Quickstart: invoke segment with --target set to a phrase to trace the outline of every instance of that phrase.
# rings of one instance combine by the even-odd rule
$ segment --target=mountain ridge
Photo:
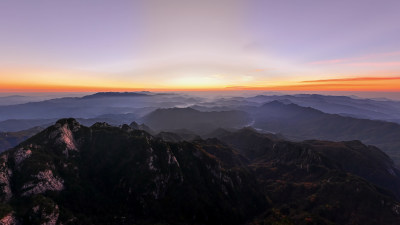
[[[362,224],[396,224],[400,219],[400,205],[389,192],[358,176],[350,174],[332,162],[332,156],[322,154],[315,150],[309,150],[308,143],[300,144],[269,138],[274,136],[261,134],[249,129],[240,131],[258,136],[272,142],[272,148],[262,152],[250,162],[239,147],[232,148],[223,142],[224,138],[188,141],[166,142],[149,134],[143,130],[129,129],[125,126],[114,127],[104,123],[98,123],[88,127],[81,125],[74,119],[62,119],[38,134],[0,155],[0,197],[3,201],[0,205],[0,220],[7,219],[25,224],[108,224],[112,223],[125,224],[153,224],[159,222],[169,224],[183,223],[202,224],[268,224],[287,221],[293,224],[307,224],[310,219],[319,224],[341,224],[350,223],[355,215]]]
[[[360,140],[365,143],[377,146],[386,152],[396,163],[400,162],[400,156],[398,150],[400,147],[400,125],[392,122],[346,117],[335,114],[328,114],[313,108],[300,106],[295,104],[283,104],[276,100],[273,104],[267,103],[261,107],[248,109],[247,111],[255,120],[254,127],[257,128],[280,133],[289,138],[296,140],[302,140],[313,139],[337,141],[356,140]]]

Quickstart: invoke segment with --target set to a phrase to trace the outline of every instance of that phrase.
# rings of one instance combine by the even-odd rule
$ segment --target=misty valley
[[[399,224],[400,218],[400,102],[387,99],[372,99],[344,96],[305,94],[214,95],[189,93],[133,92],[101,92],[79,97],[63,97],[43,100],[20,96],[0,97],[0,222],[14,224],[265,224]]]

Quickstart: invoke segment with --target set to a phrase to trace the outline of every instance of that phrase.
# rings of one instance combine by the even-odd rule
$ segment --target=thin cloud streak
[[[353,78],[347,78],[331,79],[317,80],[313,80],[301,81],[301,83],[305,83],[328,82],[348,81],[375,81],[392,80],[400,80],[400,77],[357,77]]]
[[[351,63],[347,65],[353,66],[357,66],[370,67],[368,66],[375,67],[387,67],[400,66],[400,61],[398,62],[368,62],[352,63]]]
[[[400,77],[356,77],[354,78],[342,78],[336,79],[314,80],[301,81],[293,83],[274,85],[275,84],[260,86],[231,86],[226,88],[230,90],[234,89],[241,90],[264,90],[287,91],[379,91],[400,92]]]
[[[400,51],[398,51],[394,52],[378,53],[365,55],[358,57],[342,58],[327,60],[318,61],[310,62],[309,64],[313,65],[317,65],[336,64],[345,64],[350,63],[356,61],[362,60],[366,60],[377,59],[387,57],[400,56]]]

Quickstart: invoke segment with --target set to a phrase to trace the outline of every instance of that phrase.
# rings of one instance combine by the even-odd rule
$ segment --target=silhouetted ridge
[[[92,128],[96,128],[107,127],[111,127],[111,125],[105,122],[98,122],[94,123],[91,127]]]
[[[68,118],[64,119],[61,119],[57,121],[56,120],[56,124],[65,125],[76,126],[80,126],[80,123],[74,118]]]
[[[98,98],[115,97],[141,97],[150,96],[149,93],[137,92],[100,92],[82,97],[82,99]]]

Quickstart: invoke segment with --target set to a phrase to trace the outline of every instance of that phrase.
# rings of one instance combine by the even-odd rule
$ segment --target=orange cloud
[[[347,81],[378,81],[395,80],[400,80],[400,77],[355,77],[353,78],[346,78],[332,79],[318,80],[314,80],[300,81],[303,83],[307,83],[324,82],[330,82]]]
[[[254,86],[236,87],[226,87],[230,90],[234,89],[239,90],[263,90],[286,91],[375,91],[396,92],[400,92],[400,77],[357,77],[355,78],[343,78],[337,79],[315,80],[310,80],[290,83],[278,85]]]

